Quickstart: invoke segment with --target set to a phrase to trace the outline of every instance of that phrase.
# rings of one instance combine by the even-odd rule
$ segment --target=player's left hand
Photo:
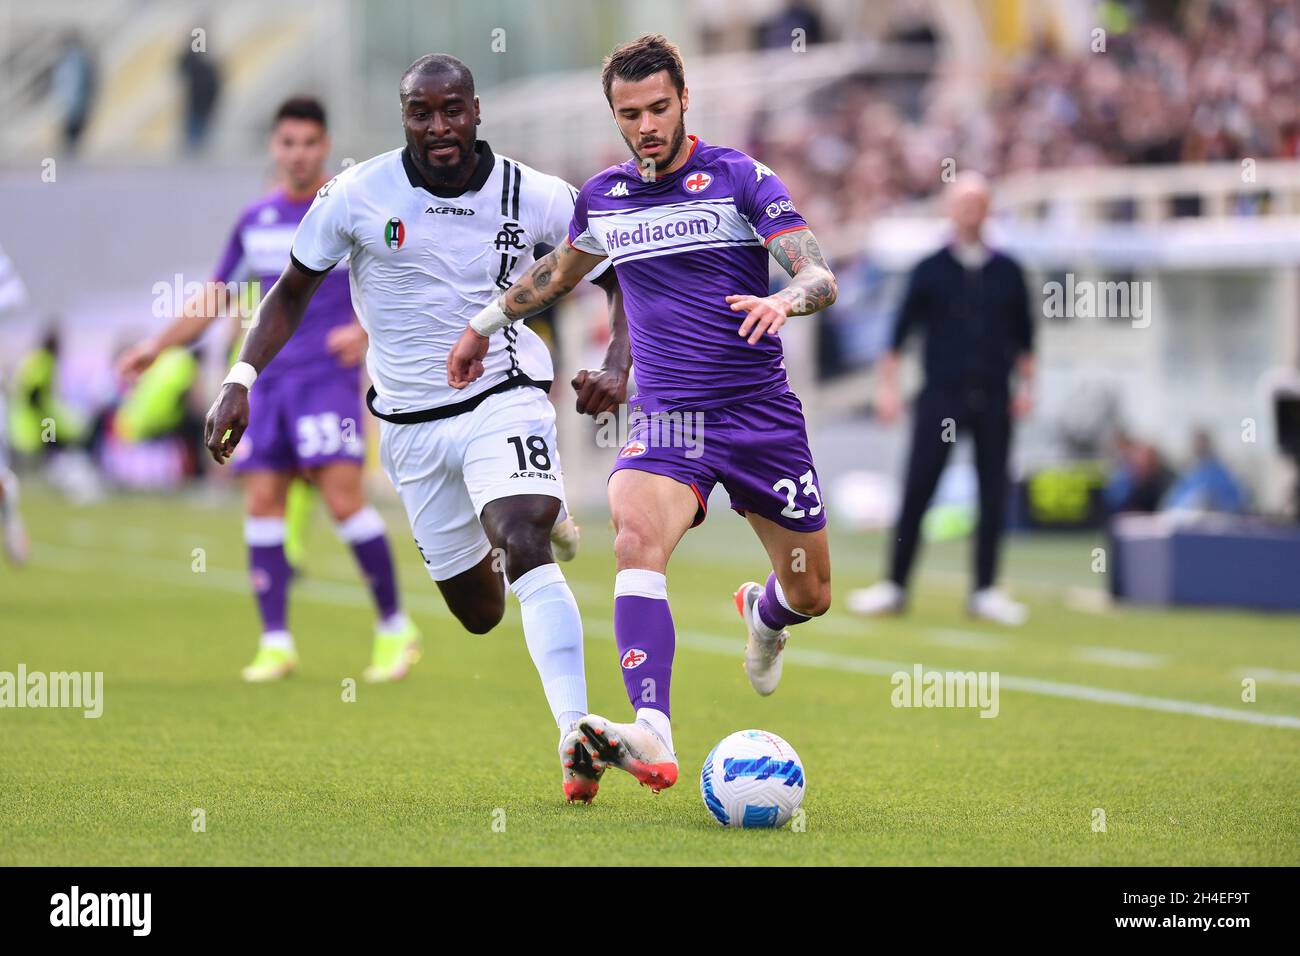
[[[614,411],[627,399],[627,374],[606,369],[594,370],[582,369],[574,377],[571,384],[577,394],[576,408],[579,414],[588,414],[593,416]]]
[[[791,310],[790,303],[775,296],[758,297],[750,295],[728,295],[725,300],[733,311],[744,311],[748,314],[739,328],[739,335],[746,338],[749,344],[757,344],[764,334],[775,334],[785,322]]]
[[[487,355],[490,340],[467,326],[459,339],[448,355],[447,363],[448,383],[452,388],[463,389],[484,374],[483,360]]]
[[[340,326],[333,329],[327,334],[326,343],[327,348],[343,367],[354,367],[360,365],[365,358],[368,345],[368,335],[358,323],[354,322],[348,325]]]

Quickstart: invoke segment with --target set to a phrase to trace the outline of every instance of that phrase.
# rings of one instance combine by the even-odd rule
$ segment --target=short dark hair
[[[678,47],[661,34],[647,34],[617,47],[604,59],[602,69],[602,83],[607,102],[611,102],[611,88],[614,77],[628,81],[639,81],[661,71],[667,71],[680,97],[685,87],[684,69]]]
[[[327,128],[326,111],[319,100],[310,96],[301,95],[288,98],[278,107],[273,120],[273,127],[278,125],[281,120],[288,119],[302,119],[317,122],[323,130]]]
[[[415,61],[404,71],[398,89],[405,86],[408,78],[415,75],[432,75],[451,72],[465,88],[471,100],[475,94],[474,78],[469,68],[463,61],[449,54],[426,54]]]

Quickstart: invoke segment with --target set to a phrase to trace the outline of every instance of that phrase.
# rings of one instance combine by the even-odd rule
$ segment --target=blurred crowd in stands
[[[1087,47],[1067,49],[1046,37],[989,76],[986,96],[962,64],[937,60],[934,74],[914,91],[864,78],[837,83],[805,117],[791,122],[786,112],[757,118],[749,148],[782,173],[795,195],[819,222],[865,220],[900,202],[928,197],[941,188],[940,166],[946,156],[995,178],[1019,171],[1073,166],[1225,161],[1300,157],[1300,0],[1191,0],[1181,3],[1099,3],[1099,31]],[[933,44],[933,35],[923,29],[892,37],[897,41]]]

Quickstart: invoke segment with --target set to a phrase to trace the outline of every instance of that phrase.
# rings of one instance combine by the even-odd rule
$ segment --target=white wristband
[[[221,384],[239,384],[250,390],[257,377],[258,373],[254,366],[246,362],[237,362],[231,369]]]
[[[494,299],[491,303],[470,320],[469,326],[478,334],[487,337],[504,328],[513,321],[501,308],[498,299]]]

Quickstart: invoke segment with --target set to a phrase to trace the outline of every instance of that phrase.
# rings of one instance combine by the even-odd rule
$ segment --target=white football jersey
[[[462,403],[512,377],[547,383],[554,376],[550,355],[541,338],[519,321],[492,335],[483,376],[463,390],[451,389],[446,380],[446,357],[472,317],[521,276],[534,262],[533,248],[542,242],[556,248],[565,241],[577,191],[562,179],[542,173],[505,156],[495,156],[486,142],[479,140],[479,164],[465,189],[429,191],[403,148],[389,151],[345,170],[322,187],[293,237],[292,258],[304,270],[322,273],[348,257],[354,310],[370,338],[366,365],[375,390],[374,409],[381,414],[411,413]],[[609,267],[603,262],[589,278]]]

